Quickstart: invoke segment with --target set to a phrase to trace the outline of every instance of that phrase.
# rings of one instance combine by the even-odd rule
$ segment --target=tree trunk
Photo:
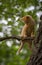
[[[36,38],[35,38],[34,42],[35,48],[32,54],[28,63],[26,64],[29,65],[42,65],[42,19],[41,17],[41,22],[39,23],[39,27]]]

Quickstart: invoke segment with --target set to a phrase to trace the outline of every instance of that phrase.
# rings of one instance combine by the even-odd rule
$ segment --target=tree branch
[[[4,37],[2,37],[1,36],[0,41],[11,39],[16,39],[20,41],[21,40],[34,40],[34,37],[28,37],[24,38],[19,36],[13,35],[15,36]]]

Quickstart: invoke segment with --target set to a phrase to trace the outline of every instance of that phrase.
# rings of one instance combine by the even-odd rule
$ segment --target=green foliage
[[[3,35],[1,34],[0,37],[2,36],[3,37],[3,36],[19,35],[21,31],[22,27],[24,25],[24,23],[20,21],[20,18],[25,15],[28,15],[28,14],[31,15],[34,19],[37,20],[37,15],[36,14],[37,12],[42,11],[42,2],[40,0],[0,0],[0,33],[3,33]],[[24,47],[22,51],[19,55],[16,54],[17,50],[18,50],[20,44],[19,43],[21,43],[16,40],[7,40],[7,41],[2,41],[2,42],[0,42],[0,65],[26,65],[27,62],[29,61],[29,59],[32,52],[28,49],[28,46],[25,44]],[[29,10],[28,8],[30,8],[32,5],[34,8],[33,10]],[[27,9],[27,11],[25,11]],[[3,20],[4,20],[4,21]],[[3,22],[2,21],[3,21]]]

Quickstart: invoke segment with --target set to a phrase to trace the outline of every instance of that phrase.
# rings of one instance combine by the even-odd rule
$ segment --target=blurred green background
[[[37,21],[38,21],[40,16],[42,13],[42,0],[0,0],[0,38],[5,36],[8,37],[6,36],[16,35],[20,35],[21,30],[24,24],[24,23],[19,20],[19,19],[25,15],[29,15],[28,14],[32,16],[36,22]],[[16,54],[17,51],[20,45],[20,41],[16,40],[4,40],[6,41],[1,41],[0,44],[0,65],[26,65],[29,60],[30,56],[32,52],[29,50],[27,45],[25,43],[24,47],[19,55]]]

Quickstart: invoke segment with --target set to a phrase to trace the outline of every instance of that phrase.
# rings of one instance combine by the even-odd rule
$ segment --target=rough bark
[[[35,48],[32,54],[28,63],[26,64],[29,65],[42,65],[42,17],[40,17],[41,20],[39,24],[39,28],[37,34],[37,35],[34,41]]]

